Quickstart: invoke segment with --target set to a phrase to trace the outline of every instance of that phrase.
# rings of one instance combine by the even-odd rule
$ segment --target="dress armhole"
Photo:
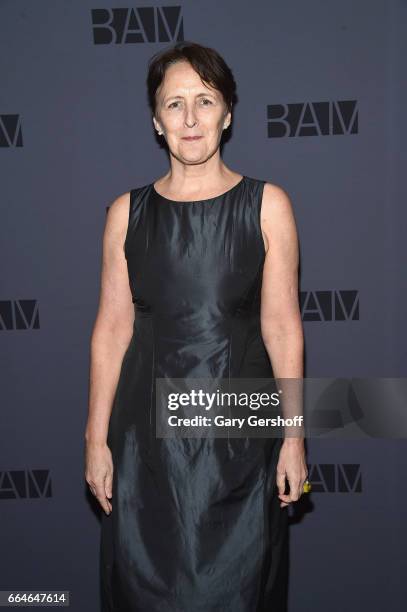
[[[130,226],[132,213],[133,205],[135,197],[135,189],[131,189],[129,192],[129,207],[127,225],[124,243],[123,244],[123,249],[125,254],[126,254],[128,245],[130,230]]]
[[[262,179],[259,184],[258,192],[257,197],[256,223],[259,239],[259,243],[261,255],[265,257],[266,255],[266,251],[263,238],[261,226],[261,215],[263,196],[264,192],[264,188],[266,181]]]
[[[137,227],[140,217],[143,213],[143,205],[145,201],[145,196],[148,192],[149,185],[134,188],[129,191],[129,209],[127,227],[125,238],[123,246],[125,254],[126,255],[131,251],[131,242],[135,228]]]

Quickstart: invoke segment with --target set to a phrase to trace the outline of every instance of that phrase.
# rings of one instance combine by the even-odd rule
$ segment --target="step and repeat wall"
[[[177,41],[190,40],[217,49],[233,70],[238,89],[230,136],[221,149],[224,162],[235,171],[280,185],[291,197],[300,239],[300,302],[306,342],[305,369],[306,377],[402,377],[406,375],[405,169],[405,85],[407,3],[401,0],[250,2],[242,0],[128,3],[118,1],[4,1],[0,3],[0,144],[1,258],[0,331],[1,355],[0,510],[0,590],[69,591],[72,611],[99,611],[98,561],[100,513],[84,479],[84,432],[87,416],[90,338],[99,299],[102,238],[107,209],[118,195],[159,178],[168,170],[168,156],[155,132],[147,102],[145,81],[149,57]],[[368,436],[350,440],[309,438],[306,446],[312,493],[290,507],[290,561],[289,612],[404,611],[406,595],[405,439]]]

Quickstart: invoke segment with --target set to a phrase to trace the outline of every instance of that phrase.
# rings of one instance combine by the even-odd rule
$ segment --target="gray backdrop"
[[[83,436],[87,415],[89,342],[98,302],[102,235],[107,207],[119,194],[157,179],[168,170],[167,154],[158,145],[146,101],[145,78],[149,56],[177,40],[188,39],[216,48],[231,66],[237,79],[239,100],[234,111],[232,137],[223,149],[223,159],[234,171],[279,184],[291,195],[301,243],[301,295],[306,343],[306,376],[406,377],[406,311],[405,236],[406,226],[405,132],[407,35],[406,0],[272,1],[216,0],[175,2],[57,1],[2,0],[0,4],[1,78],[0,99],[1,289],[0,302],[1,382],[0,531],[1,552],[0,589],[70,590],[73,611],[98,611],[98,510],[88,494],[83,472]],[[406,542],[405,440],[370,439],[347,441],[309,440],[308,456],[312,495],[290,508],[290,612],[315,611],[405,610]]]

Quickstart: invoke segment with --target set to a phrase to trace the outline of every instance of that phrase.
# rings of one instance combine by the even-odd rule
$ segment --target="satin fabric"
[[[128,226],[124,247],[135,314],[133,335],[123,360],[109,425],[108,440],[114,463],[112,514],[102,516],[100,559],[103,612],[282,612],[286,611],[287,553],[287,508],[280,508],[274,476],[282,439],[183,438],[162,440],[155,435],[155,377],[191,378],[273,377],[272,369],[260,332],[260,295],[265,251],[260,226],[260,212],[264,181],[244,176],[239,183],[223,194],[206,200],[181,202],[162,197],[151,184],[131,190]]]

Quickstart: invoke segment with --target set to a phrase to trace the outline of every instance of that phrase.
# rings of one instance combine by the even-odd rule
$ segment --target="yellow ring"
[[[308,480],[308,479],[304,482],[303,487],[303,491],[304,493],[308,493],[310,492],[312,487],[311,488],[311,484]]]

